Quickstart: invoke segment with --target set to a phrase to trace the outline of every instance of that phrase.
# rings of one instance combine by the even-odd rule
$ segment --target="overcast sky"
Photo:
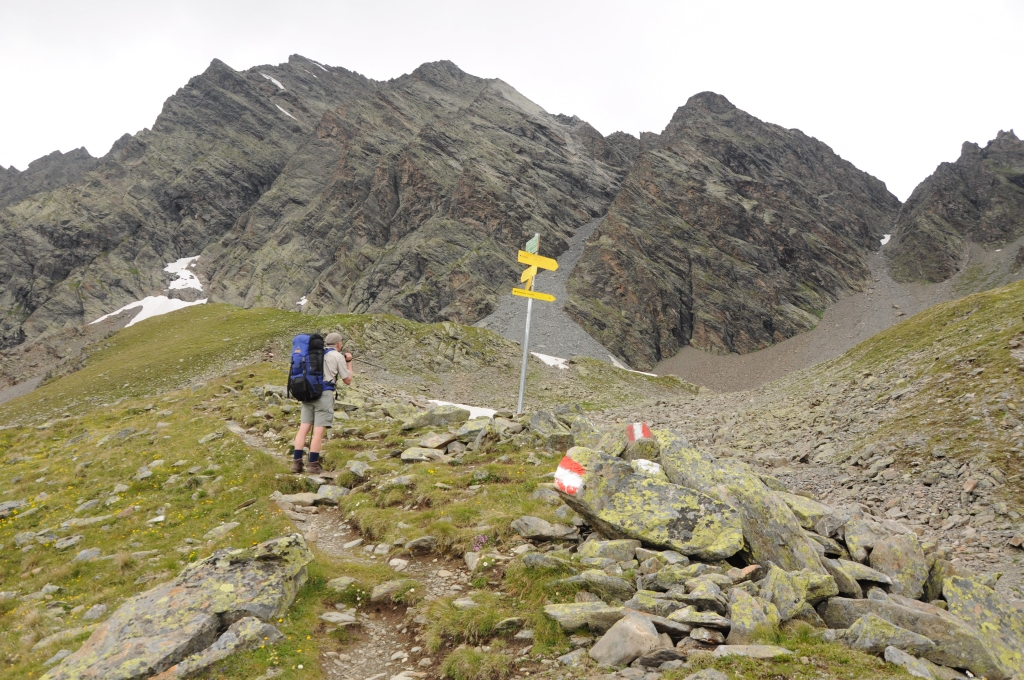
[[[1024,88],[1020,72],[1024,27],[1024,0],[937,2],[748,2],[459,1],[174,1],[157,2],[0,0],[0,57],[3,67],[0,113],[0,165],[24,169],[30,161],[49,152],[85,146],[93,155],[104,155],[117,137],[152,125],[165,99],[217,57],[236,69],[282,62],[293,52],[381,80],[396,77],[427,61],[449,59],[473,75],[501,78],[550,112],[579,115],[604,133],[662,131],[675,109],[694,93],[713,89],[758,118],[801,130],[829,144],[838,154],[879,178],[902,200],[939,162],[955,160],[965,139],[984,145],[998,130],[1013,128],[1024,137]]]

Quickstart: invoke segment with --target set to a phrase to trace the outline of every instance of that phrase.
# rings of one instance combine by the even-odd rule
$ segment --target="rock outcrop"
[[[263,638],[279,639],[280,633],[269,623],[287,610],[306,578],[306,565],[314,559],[300,534],[265,542],[245,550],[221,550],[187,568],[173,581],[131,598],[118,608],[81,647],[44,676],[48,680],[66,680],[88,678],[123,680],[147,678],[161,674],[160,678],[189,677],[199,674],[233,651],[255,644],[263,644]]]
[[[736,108],[725,97],[708,92],[693,96],[675,115],[661,135],[646,135],[628,176],[570,278],[568,313],[607,347],[639,367],[649,367],[688,344],[707,351],[747,353],[814,327],[821,312],[840,295],[860,289],[868,276],[865,256],[876,249],[900,203],[881,182],[843,160],[824,144],[800,132],[765,123]]]
[[[963,266],[970,243],[976,243],[987,249],[994,249],[1024,235],[1024,143],[1011,131],[1002,131],[983,148],[972,142],[963,143],[960,157],[954,163],[943,163],[916,188],[899,213],[888,250],[893,278],[903,281],[939,282],[950,278]]]

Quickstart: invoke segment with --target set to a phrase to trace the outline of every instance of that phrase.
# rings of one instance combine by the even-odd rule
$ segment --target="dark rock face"
[[[702,93],[691,98],[675,115],[662,135],[643,134],[631,171],[569,280],[569,314],[605,345],[640,367],[649,367],[689,343],[703,350],[743,353],[759,349],[814,327],[821,312],[840,295],[860,288],[867,275],[865,255],[876,248],[900,202],[879,181],[838,157],[828,146],[800,132],[765,123],[737,109],[721,95]]]
[[[903,281],[939,282],[953,276],[963,264],[969,240],[988,248],[998,247],[1024,234],[1024,143],[1011,131],[1001,132],[983,148],[969,141],[963,144],[960,158],[953,163],[943,163],[916,188],[902,209],[896,222],[890,254],[893,278]]]
[[[161,268],[176,258],[201,254],[197,271],[211,299],[246,306],[275,306],[293,310],[304,295],[309,301],[303,311],[385,311],[422,321],[449,319],[471,323],[491,312],[497,295],[517,279],[516,248],[534,232],[541,232],[544,254],[557,255],[578,226],[605,212],[630,161],[591,126],[575,117],[549,115],[502,81],[471,77],[449,62],[426,64],[407,76],[379,83],[340,68],[327,69],[296,55],[287,63],[236,72],[218,60],[169,99],[152,129],[120,140],[98,166],[66,186],[7,206],[0,214],[0,348],[36,338],[68,322],[83,323],[146,295],[164,293],[169,276]],[[11,192],[5,175],[0,190]]]
[[[0,166],[0,208],[17,202],[35,193],[53,190],[76,181],[99,164],[99,159],[93,158],[84,147],[65,153],[55,151],[30,163],[24,172],[13,168],[6,169]]]

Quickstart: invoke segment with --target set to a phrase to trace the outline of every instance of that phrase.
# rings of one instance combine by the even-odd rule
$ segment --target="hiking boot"
[[[291,467],[291,472],[297,474],[303,473],[304,467],[302,459],[293,459]],[[320,464],[317,464],[318,469]]]
[[[319,460],[314,461],[310,461],[306,469],[307,472],[312,475],[318,475],[322,474],[323,470]]]

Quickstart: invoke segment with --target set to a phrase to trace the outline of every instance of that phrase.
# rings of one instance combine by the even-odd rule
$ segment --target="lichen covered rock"
[[[1013,674],[1005,668],[978,629],[945,611],[927,604],[899,598],[907,604],[901,604],[892,600],[854,599],[832,597],[818,606],[818,612],[829,627],[838,629],[849,628],[860,618],[868,614],[873,614],[895,625],[928,638],[936,644],[935,648],[924,654],[925,658],[937,664],[954,668],[965,668],[971,670],[975,675],[987,677],[991,680],[1004,680]]]
[[[593,632],[602,633],[610,628],[613,624],[624,616],[626,611],[623,607],[614,607],[601,602],[582,602],[578,603],[552,604],[544,606],[544,613],[557,622],[564,632],[572,633],[586,626]]]
[[[455,406],[442,405],[431,408],[404,421],[401,429],[408,430],[429,427],[445,427],[467,421],[471,413],[466,409]]]
[[[729,618],[732,625],[726,641],[728,645],[748,645],[754,642],[757,635],[771,632],[778,624],[777,610],[774,623],[765,612],[766,607],[776,608],[773,604],[752,596],[740,589],[734,589],[730,591]]]
[[[935,643],[927,637],[899,627],[873,614],[867,614],[856,621],[852,624],[844,637],[845,642],[855,649],[877,655],[883,653],[886,647],[892,646],[912,654],[920,655],[935,649]]]
[[[792,511],[778,495],[767,487],[750,468],[742,463],[719,461],[709,454],[693,448],[683,436],[675,432],[661,430],[653,432],[661,447],[661,463],[667,475],[673,483],[711,495],[739,511],[742,524],[742,532],[754,560],[761,564],[773,563],[789,571],[796,571],[805,568],[817,573],[825,573],[816,553],[804,537],[801,525]]]
[[[579,484],[566,482],[556,476],[556,487],[565,502],[588,521],[604,536],[611,538],[630,538],[658,548],[669,548],[682,554],[708,560],[719,560],[732,556],[744,546],[739,514],[730,506],[702,493],[649,476],[635,474],[628,462],[590,449],[575,447],[568,451],[560,467],[579,477]]]
[[[1024,611],[1007,603],[1005,597],[974,579],[958,576],[945,579],[943,586],[943,596],[948,604],[949,613],[978,629],[993,650],[999,661],[1006,670],[1015,673],[1024,673]]]
[[[871,567],[889,576],[893,581],[893,591],[910,598],[917,599],[923,595],[923,588],[929,572],[927,560],[918,540],[913,533],[886,538],[876,542],[869,559]]]
[[[760,597],[776,606],[783,622],[794,618],[804,602],[814,604],[839,593],[835,580],[831,576],[818,574],[809,570],[802,570],[798,572],[787,572],[773,565],[761,585]]]
[[[266,622],[285,613],[306,578],[306,566],[314,559],[300,534],[265,542],[245,550],[219,550],[209,557],[188,567],[173,581],[131,598],[118,608],[77,651],[44,676],[48,680],[96,679],[124,680],[154,676],[213,646],[228,626],[250,617]]]

